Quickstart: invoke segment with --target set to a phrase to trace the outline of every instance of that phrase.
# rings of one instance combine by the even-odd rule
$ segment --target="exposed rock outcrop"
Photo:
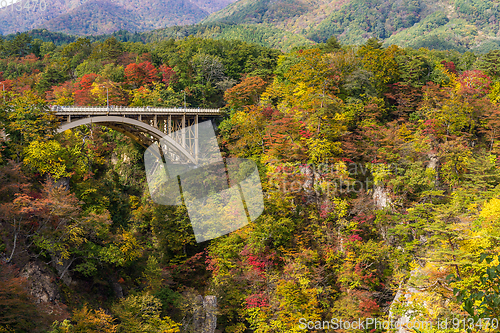
[[[388,192],[386,188],[382,186],[376,185],[375,184],[373,191],[373,199],[375,204],[379,209],[388,207],[391,203],[391,200],[388,194]]]
[[[195,299],[193,306],[193,328],[194,332],[207,333],[214,333],[217,325],[217,301],[216,296],[207,296],[206,295],[204,299],[200,294]]]
[[[45,302],[53,302],[56,300],[61,300],[59,289],[53,275],[47,267],[43,267],[46,265],[41,263],[30,261],[22,270],[22,276],[26,277],[30,286],[30,293],[34,296],[38,303]]]

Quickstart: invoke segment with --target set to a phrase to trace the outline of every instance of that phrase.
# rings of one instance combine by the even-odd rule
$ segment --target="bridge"
[[[121,132],[147,148],[154,142],[159,142],[160,138],[164,138],[168,145],[162,148],[164,155],[175,161],[183,160],[194,163],[198,160],[198,123],[221,115],[220,109],[180,108],[140,107],[114,106],[104,107],[69,106],[51,106],[51,109],[62,122],[57,132],[61,133],[69,129],[88,124],[96,124],[105,126]]]

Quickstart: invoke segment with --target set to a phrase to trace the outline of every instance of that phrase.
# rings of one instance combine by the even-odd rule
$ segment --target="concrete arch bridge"
[[[154,142],[159,142],[160,138],[164,138],[167,143],[167,147],[161,147],[165,156],[169,157],[172,161],[197,163],[199,146],[198,137],[198,123],[221,115],[220,109],[172,108],[146,107],[132,107],[112,106],[108,107],[64,106],[51,106],[52,110],[62,123],[57,132],[61,133],[69,129],[88,124],[96,124],[105,126],[123,133],[147,148]]]

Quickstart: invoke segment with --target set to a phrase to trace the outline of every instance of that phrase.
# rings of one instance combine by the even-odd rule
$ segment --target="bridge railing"
[[[219,109],[191,108],[174,108],[152,107],[140,107],[118,106],[103,107],[87,106],[66,106],[52,105],[50,108],[58,114],[76,114],[105,113],[136,114],[210,114],[212,115],[221,113]]]

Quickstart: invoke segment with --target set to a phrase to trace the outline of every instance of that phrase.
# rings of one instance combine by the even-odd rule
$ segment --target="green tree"
[[[3,46],[3,57],[7,57],[11,56],[18,57],[24,57],[32,52],[32,44],[33,38],[27,33],[17,33],[13,39],[4,41]]]
[[[50,55],[56,48],[55,44],[52,42],[43,42],[40,47],[40,55],[42,58],[46,55]]]
[[[175,333],[180,332],[179,325],[173,321],[168,317],[161,318],[161,301],[148,293],[142,293],[144,294],[131,295],[123,299],[113,307],[113,312],[120,321],[118,328],[118,332],[129,333],[155,333],[159,332],[170,333]]]
[[[372,37],[368,39],[365,44],[365,47],[375,49],[382,49],[383,43],[383,41],[382,41],[377,38]]]
[[[125,74],[124,67],[122,66],[111,64],[106,64],[102,69],[99,74],[104,78],[114,82],[124,82],[125,80]]]
[[[102,61],[93,59],[87,59],[77,65],[75,69],[75,73],[77,77],[82,77],[87,74],[96,74],[102,71],[103,70],[103,66]]]
[[[41,142],[52,139],[58,127],[58,122],[53,112],[49,110],[47,102],[33,93],[34,92],[28,90],[20,94],[13,95],[13,98],[3,107],[3,121],[7,134],[9,135],[10,141],[7,147],[11,157],[20,161],[24,148],[32,142],[37,141]]]
[[[157,258],[153,256],[149,256],[146,264],[146,268],[144,272],[143,271],[143,276],[146,280],[146,285],[147,283],[148,288],[152,293],[156,293],[161,288],[163,279],[162,276],[162,269],[160,266]]]
[[[362,58],[362,62],[365,69],[372,72],[374,77],[370,78],[380,95],[387,91],[387,86],[388,84],[397,82],[399,76],[398,65],[395,58],[402,51],[397,46],[393,45],[385,49],[381,48],[376,40],[374,42],[368,43],[359,49],[358,53]]]
[[[94,43],[92,53],[90,56],[91,59],[97,60],[101,60],[116,61],[123,52],[123,47],[121,43],[114,37],[110,37],[105,40],[106,41]]]
[[[341,50],[342,49],[342,45],[338,42],[338,40],[336,36],[331,36],[322,46],[321,44],[321,49],[326,53],[330,53]]]
[[[54,86],[67,80],[68,78],[66,74],[68,70],[65,66],[61,66],[56,63],[54,63],[49,66],[45,68],[45,70],[42,74],[40,80],[37,85],[36,88],[37,91],[42,94],[50,90]]]
[[[473,285],[455,288],[454,289],[457,299],[462,305],[464,310],[476,321],[481,318],[498,318],[500,315],[500,292],[498,288],[500,281],[500,258],[494,258],[485,253],[480,257],[479,264],[484,261],[487,267],[479,267],[468,264],[464,266],[464,269],[472,269],[475,273],[479,281]],[[461,284],[461,279],[454,275],[455,282],[459,287]],[[492,264],[493,260],[499,264]]]
[[[483,71],[487,74],[494,79],[500,79],[500,50],[492,50],[478,59],[475,65],[476,68]]]

